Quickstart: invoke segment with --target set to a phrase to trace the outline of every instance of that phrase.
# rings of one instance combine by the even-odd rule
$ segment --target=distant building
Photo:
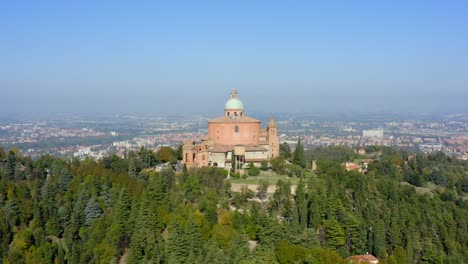
[[[347,162],[344,164],[346,171],[355,171],[353,170],[360,172],[362,172],[362,168],[361,165],[357,164],[353,162]]]
[[[215,119],[208,121],[208,135],[201,138],[201,142],[197,142],[193,140],[185,141],[183,147],[183,160],[188,167],[197,167],[210,166],[230,169],[234,162],[236,170],[242,169],[249,164],[253,163],[258,166],[264,161],[268,161],[273,158],[279,156],[279,138],[277,134],[277,127],[275,121],[272,116],[265,129],[261,129],[261,121],[245,115],[243,103],[237,97],[237,90],[231,91],[231,99],[225,104],[224,115]]]
[[[368,130],[363,130],[363,137],[368,137],[383,138],[384,134],[384,133],[383,129],[372,129]]]
[[[459,159],[464,160],[468,160],[468,154],[464,154],[460,156]]]
[[[420,150],[425,153],[429,153],[433,152],[442,151],[443,147],[443,145],[439,143],[428,143],[426,144],[420,144],[419,147]]]

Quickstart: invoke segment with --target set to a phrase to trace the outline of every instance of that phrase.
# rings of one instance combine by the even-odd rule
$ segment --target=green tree
[[[301,178],[297,186],[295,196],[295,209],[297,210],[297,214],[298,218],[296,222],[302,227],[307,228],[308,224],[308,199],[305,188],[306,187],[304,182],[302,178]]]
[[[306,249],[300,246],[291,244],[287,241],[283,240],[281,240],[275,250],[276,258],[277,256],[277,261],[280,263],[304,263],[305,261],[306,256],[307,252]]]
[[[331,249],[336,249],[344,245],[346,241],[345,237],[345,233],[343,229],[339,223],[335,218],[331,218],[333,219],[327,220],[324,223],[326,235],[326,246]]]
[[[0,146],[0,160],[3,160],[5,158],[6,154],[4,148]]]
[[[206,255],[204,261],[204,263],[223,264],[227,263],[226,262],[226,258],[225,254],[221,248],[218,245],[214,239],[215,238],[211,238],[205,245],[205,249]]]
[[[284,217],[287,221],[291,220],[293,207],[291,200],[291,185],[289,181],[286,182],[281,180],[278,180],[275,191],[274,191],[270,205],[271,211],[276,212],[278,216]]]
[[[272,168],[272,170],[277,173],[283,175],[287,174],[287,164],[285,158],[281,156],[279,156],[274,158],[270,161]]]
[[[307,167],[306,166],[306,161],[304,153],[304,147],[301,141],[300,136],[299,138],[295,148],[293,156],[293,164],[295,164],[300,166],[303,168]]]
[[[15,151],[10,150],[7,155],[5,164],[3,167],[3,174],[4,180],[10,180],[14,178],[15,174],[15,170],[17,162],[18,159]]]
[[[165,162],[175,162],[177,161],[177,157],[176,157],[174,152],[172,148],[168,147],[161,147],[156,154],[156,158],[158,161]]]
[[[114,208],[114,215],[115,221],[119,226],[121,231],[123,231],[127,230],[129,220],[131,211],[131,199],[128,192],[125,188],[121,188],[117,202]]]
[[[248,172],[249,176],[256,176],[260,175],[260,169],[257,167],[252,163],[250,163],[249,166]]]
[[[232,239],[229,254],[230,263],[237,264],[247,260],[250,254],[247,240],[244,235],[238,232],[237,232],[233,235]]]
[[[128,171],[128,176],[134,179],[136,179],[138,178],[138,174],[136,164],[135,164],[136,162],[134,158],[130,158],[129,160]]]
[[[408,263],[405,250],[401,246],[397,246],[394,251],[393,254],[393,258],[395,259],[395,263],[401,263],[403,264]]]
[[[301,177],[302,179],[303,173],[303,168],[299,165],[295,164],[291,164],[287,166],[287,169],[288,173],[287,173],[289,177]]]
[[[264,171],[267,171],[269,168],[268,162],[266,161],[262,161],[261,164],[260,169]]]
[[[169,235],[167,245],[167,255],[170,261],[176,263],[185,263],[190,253],[190,243],[188,238],[179,223],[175,222],[169,228]]]
[[[203,249],[203,239],[199,229],[195,223],[195,222],[192,216],[190,216],[188,220],[189,220],[185,232],[187,238],[187,242],[189,247],[189,253],[193,255],[195,259],[199,259],[202,257]]]
[[[151,167],[155,165],[157,161],[156,154],[151,150],[146,149],[143,147],[142,146],[138,153],[139,161],[140,159],[143,168],[147,168]]]
[[[85,225],[87,226],[91,226],[94,221],[102,215],[102,210],[98,203],[94,197],[93,197],[87,201],[89,202],[87,203],[85,208],[84,209],[85,221]]]
[[[359,254],[366,251],[366,237],[367,233],[365,227],[360,222],[357,217],[349,213],[345,215],[344,222],[344,229],[346,237],[346,247],[348,251],[352,254]]]
[[[288,160],[291,158],[291,151],[290,147],[288,143],[284,142],[285,143],[280,144],[279,148],[279,152],[280,156],[284,157],[287,161]]]
[[[178,160],[183,160],[183,146],[182,144],[178,146],[175,152],[175,156],[177,159]]]
[[[64,168],[62,169],[61,169],[59,174],[58,177],[58,186],[62,194],[65,193],[68,187],[68,186],[72,180],[72,177],[69,171],[65,168]]]
[[[257,197],[262,200],[264,200],[267,196],[267,194],[269,183],[267,180],[263,179],[261,179],[257,188]]]

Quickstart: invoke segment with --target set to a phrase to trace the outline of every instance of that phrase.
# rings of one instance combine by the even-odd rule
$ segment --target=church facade
[[[279,155],[279,138],[277,134],[277,127],[274,119],[272,116],[265,129],[261,127],[261,121],[245,115],[243,103],[238,99],[236,90],[231,91],[231,98],[226,102],[223,116],[213,119],[208,122],[208,134],[204,136],[198,141],[193,140],[185,141],[183,145],[183,159],[187,167],[197,167],[210,166],[230,169],[234,165],[236,170],[241,170],[252,163],[259,167],[261,162],[269,160]]]

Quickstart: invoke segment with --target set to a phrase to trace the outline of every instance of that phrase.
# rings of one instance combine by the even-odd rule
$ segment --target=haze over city
[[[248,111],[277,112],[311,112],[320,113],[356,111],[365,112],[381,111],[402,112],[466,112],[468,93],[468,7],[467,1],[351,1],[308,1],[291,3],[266,1],[250,2],[161,2],[117,3],[113,1],[81,1],[74,3],[58,1],[11,1],[0,3],[0,81],[1,99],[0,110],[5,117],[12,114],[101,113],[212,113],[222,108],[222,103],[231,88],[238,88]]]

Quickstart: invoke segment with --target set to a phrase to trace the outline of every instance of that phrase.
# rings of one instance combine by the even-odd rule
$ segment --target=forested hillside
[[[22,156],[16,148],[6,152],[0,149],[0,258],[3,263],[264,263],[348,263],[347,256],[369,252],[379,258],[381,263],[468,263],[468,203],[465,199],[468,192],[468,166],[466,162],[452,159],[442,154],[410,156],[406,153],[385,148],[370,166],[367,174],[344,170],[340,162],[352,158],[354,154],[344,149],[326,148],[305,153],[306,158],[317,160],[318,169],[315,175],[310,173],[298,182],[294,195],[287,177],[278,182],[274,193],[265,198],[265,192],[253,193],[246,188],[238,193],[232,192],[225,172],[216,168],[185,170],[177,174],[169,167],[160,172],[149,169],[160,162],[174,159],[177,153],[166,152],[166,158],[144,149],[131,153],[124,159],[114,156],[99,160],[64,160],[45,155],[35,160]],[[306,163],[301,159],[296,159],[299,166]]]

